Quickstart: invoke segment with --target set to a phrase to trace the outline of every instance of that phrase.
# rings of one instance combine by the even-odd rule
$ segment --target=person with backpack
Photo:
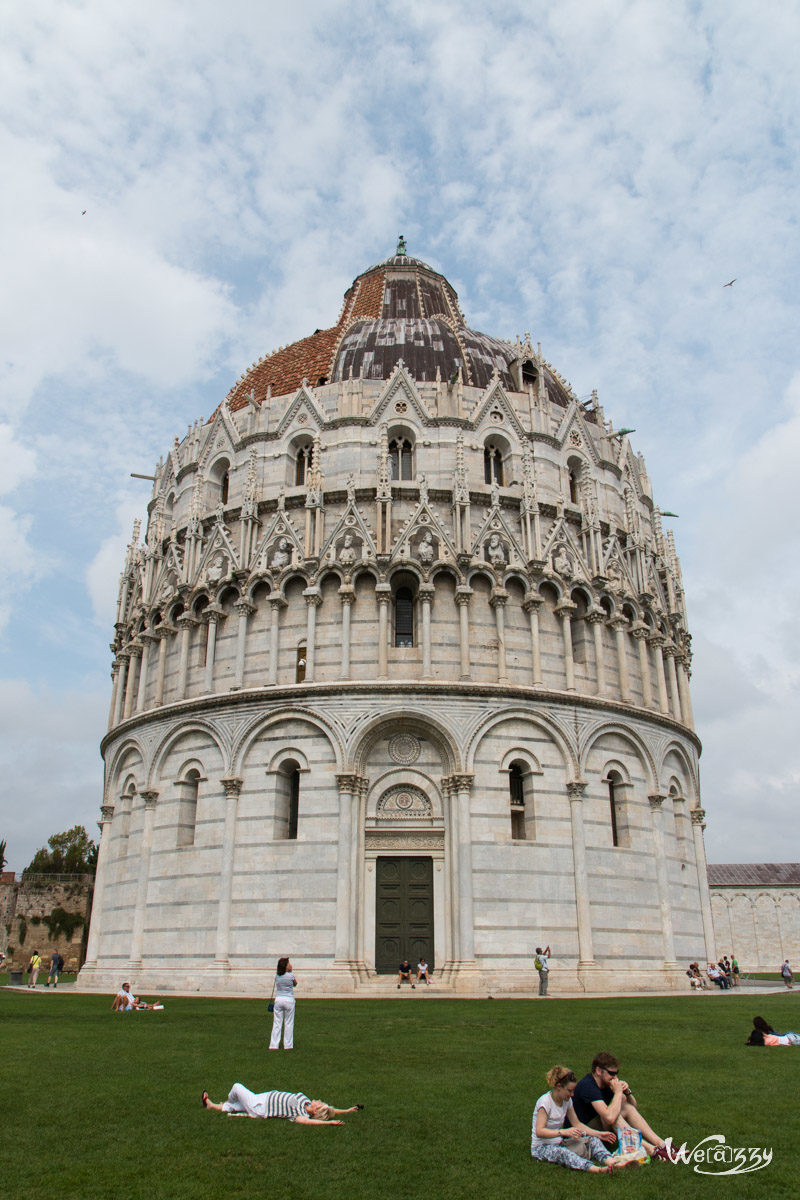
[[[31,957],[28,968],[29,974],[28,988],[35,988],[39,971],[41,967],[41,957],[38,952],[38,949],[35,949]]]
[[[547,992],[549,972],[549,958],[551,954],[551,950],[549,944],[545,948],[537,947],[535,953],[534,965],[539,975],[539,997],[547,996]]]
[[[51,956],[50,967],[47,981],[45,986],[49,988],[51,979],[53,980],[53,986],[57,988],[58,982],[58,977],[63,969],[64,963],[63,958],[58,951],[53,951]]]

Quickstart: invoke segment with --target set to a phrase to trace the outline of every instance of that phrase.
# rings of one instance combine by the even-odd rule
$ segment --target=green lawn
[[[688,996],[673,999],[456,1001],[420,996],[388,1001],[298,1001],[295,1051],[268,1054],[266,1002],[167,998],[164,1013],[111,1014],[107,997],[17,994],[0,988],[0,1094],[5,1112],[0,1184],[8,1198],[166,1200],[182,1198],[332,1200],[415,1198],[576,1197],[610,1193],[666,1200],[670,1197],[788,1198],[797,1195],[797,1094],[800,1048],[750,1048],[743,1044],[753,1016],[759,1011],[778,1028],[800,1028],[800,993],[772,997]],[[774,1162],[762,1171],[725,1179],[696,1175],[690,1166],[658,1163],[608,1180],[529,1160],[530,1115],[547,1069],[558,1061],[582,1074],[599,1048],[614,1051],[655,1129],[691,1146],[710,1133],[723,1133],[732,1147],[771,1147]],[[348,1118],[345,1127],[320,1128],[224,1117],[201,1109],[200,1094],[204,1085],[218,1101],[237,1079],[257,1091],[272,1087],[303,1091],[342,1107],[360,1101],[367,1109]]]

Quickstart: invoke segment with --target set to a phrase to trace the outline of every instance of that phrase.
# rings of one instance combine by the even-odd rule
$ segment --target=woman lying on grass
[[[779,1035],[762,1017],[758,1016],[753,1019],[753,1028],[746,1043],[750,1045],[772,1046],[781,1045],[800,1045],[800,1035],[793,1032],[787,1032]]]
[[[337,1109],[319,1100],[311,1100],[302,1093],[293,1093],[274,1091],[255,1094],[238,1082],[232,1088],[226,1101],[219,1105],[211,1101],[206,1090],[202,1094],[202,1103],[205,1108],[231,1115],[265,1119],[276,1118],[286,1119],[299,1124],[316,1125],[343,1125],[343,1121],[333,1119],[339,1115],[363,1109],[364,1105],[356,1105],[343,1110]]]
[[[567,1068],[557,1065],[547,1073],[546,1078],[550,1090],[539,1097],[534,1108],[531,1149],[532,1157],[543,1161],[554,1162],[569,1168],[594,1173],[611,1173],[615,1168],[612,1158],[603,1142],[616,1142],[616,1134],[608,1131],[597,1132],[581,1124],[574,1112],[572,1097],[577,1082],[575,1074]],[[593,1165],[592,1158],[599,1160],[602,1165]],[[573,1145],[572,1150],[565,1142]]]

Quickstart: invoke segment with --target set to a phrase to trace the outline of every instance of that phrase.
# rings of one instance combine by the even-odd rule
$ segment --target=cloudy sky
[[[709,861],[797,860],[797,803],[800,786],[800,642],[795,634],[800,406],[798,260],[800,6],[780,0],[558,0],[304,0],[295,6],[272,0],[39,0],[4,6],[0,26],[0,376],[0,835],[18,872],[50,834],[81,821],[94,830],[102,788],[98,746],[107,718],[113,608],[124,546],[150,492],[128,473],[147,472],[192,419],[210,414],[236,377],[263,352],[332,323],[352,277],[393,250],[397,234],[455,284],[470,325],[504,338],[528,331],[582,397],[595,389],[615,425],[634,427],[662,508],[674,511],[695,647],[693,693],[700,736]]]

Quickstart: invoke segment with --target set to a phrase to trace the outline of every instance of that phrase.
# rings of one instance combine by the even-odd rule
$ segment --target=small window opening
[[[612,837],[612,845],[616,847],[620,845],[619,834],[619,804],[618,781],[616,776],[610,775],[607,782],[609,797],[610,816]]]
[[[289,803],[287,836],[288,840],[296,840],[298,831],[299,802],[300,780],[300,770],[296,766],[291,772],[289,776]]]
[[[306,651],[306,643],[304,641],[298,644],[296,655],[296,682],[300,683],[304,681],[306,677],[307,658]]]
[[[524,782],[523,771],[519,764],[514,763],[509,770],[509,798],[511,818],[511,834],[512,840],[526,840],[525,813]]]
[[[195,842],[198,797],[200,776],[198,771],[194,769],[189,771],[185,779],[179,783],[180,796],[178,817],[177,846],[192,846]]]
[[[574,468],[569,468],[569,493],[570,503],[574,505],[578,505],[580,501],[580,483],[578,471]]]
[[[297,451],[295,473],[295,483],[298,487],[304,485],[306,481],[308,470],[311,464],[312,446],[307,444],[300,447]]]
[[[229,472],[227,469],[223,474],[220,481],[220,501],[223,505],[228,502],[229,488]]]
[[[485,483],[489,485],[496,483],[499,487],[504,485],[502,453],[498,447],[492,443],[488,443],[484,451],[484,475]]]
[[[522,377],[523,385],[526,386],[529,384],[536,385],[538,381],[538,373],[533,363],[529,360],[525,360],[522,365]]]
[[[395,647],[412,647],[414,643],[414,631],[413,627],[414,605],[413,596],[410,588],[402,587],[397,590],[395,597]]]
[[[413,444],[406,438],[396,438],[389,445],[389,459],[390,475],[393,480],[411,480],[413,476]]]

